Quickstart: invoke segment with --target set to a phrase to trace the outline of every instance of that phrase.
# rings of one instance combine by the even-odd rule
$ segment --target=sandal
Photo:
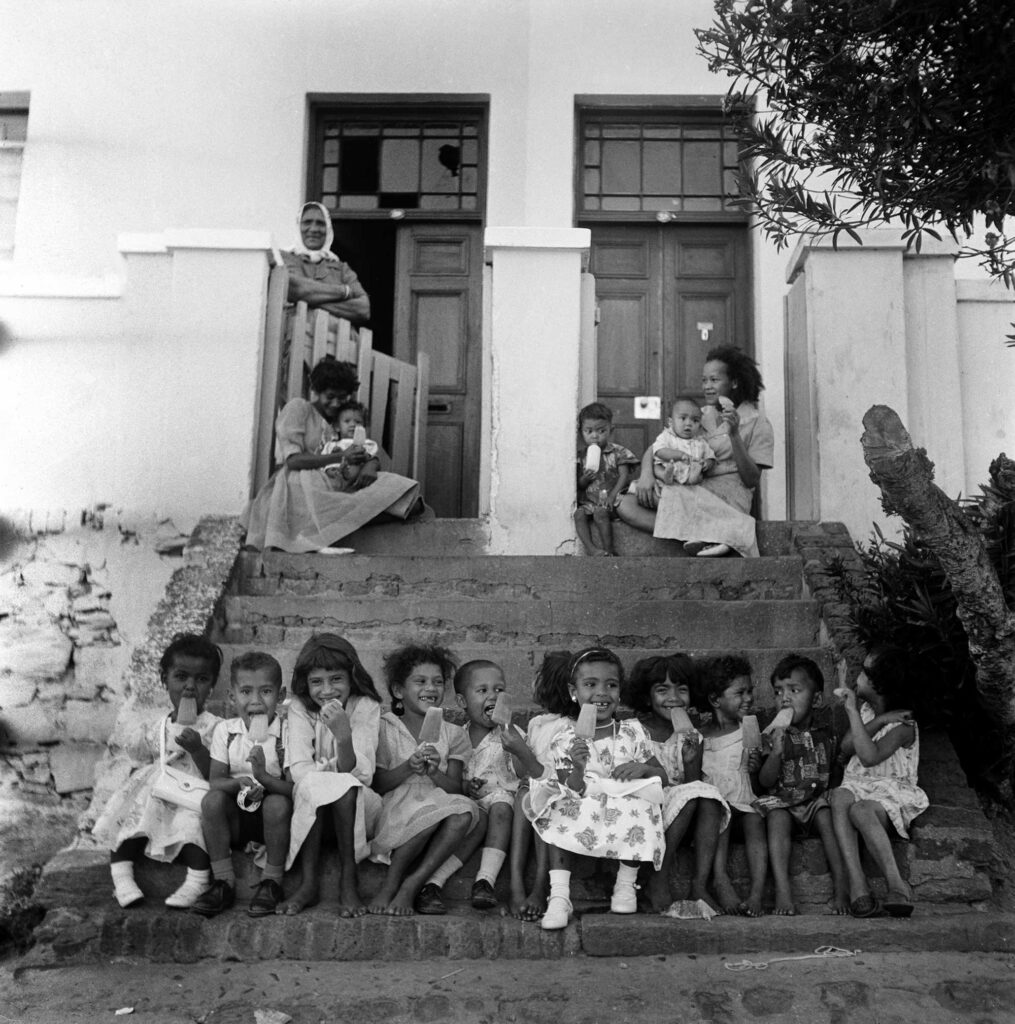
[[[890,917],[901,918],[907,918],[911,916],[914,909],[914,905],[912,901],[904,892],[893,890],[888,892],[884,905],[884,909]]]
[[[880,915],[881,909],[876,899],[872,895],[868,893],[851,901],[849,905],[849,911],[851,915],[856,918],[868,918]]]

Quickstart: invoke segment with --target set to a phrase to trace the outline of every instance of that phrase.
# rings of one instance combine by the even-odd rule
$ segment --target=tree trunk
[[[983,707],[1008,726],[1015,724],[1015,617],[1006,605],[1003,592],[980,535],[958,504],[933,483],[933,465],[923,449],[915,448],[899,417],[889,406],[873,406],[863,418],[864,433],[861,439],[865,460],[874,483],[881,489],[884,512],[901,516],[937,556],[957,602],[957,614],[967,634],[971,656],[977,671],[976,683]]]

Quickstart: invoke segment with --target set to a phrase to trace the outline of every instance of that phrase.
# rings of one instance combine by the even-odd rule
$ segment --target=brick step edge
[[[357,961],[551,959],[581,955],[623,957],[684,953],[739,956],[764,952],[803,955],[828,944],[859,953],[908,952],[1011,952],[1015,947],[1015,915],[991,911],[935,912],[934,906],[919,905],[911,919],[830,917],[826,914],[805,914],[790,918],[768,916],[758,919],[722,916],[708,922],[669,919],[652,915],[577,914],[565,930],[547,933],[534,924],[451,904],[448,916],[398,918],[371,916],[343,920],[324,904],[295,917],[249,918],[237,909],[209,921],[187,912],[95,911],[83,914],[68,910],[52,911],[36,931],[34,947],[12,965],[13,972],[109,962],[113,957],[168,963],[190,963],[206,960],[251,962],[276,959],[311,961]]]

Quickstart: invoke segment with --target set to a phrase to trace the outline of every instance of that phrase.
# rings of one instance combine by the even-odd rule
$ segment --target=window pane
[[[386,139],[382,142],[381,160],[380,190],[386,192],[416,192],[418,188],[419,160],[419,142],[411,139]]]
[[[23,142],[27,139],[28,111],[0,110],[0,140],[16,142]]]
[[[643,134],[646,139],[680,139],[682,135],[682,128],[678,125],[646,125],[643,130]]]
[[[635,194],[640,193],[640,147],[638,142],[604,141],[602,149],[602,187],[604,192]]]
[[[697,125],[689,125],[685,130],[685,138],[692,139],[719,139],[722,135],[722,129],[719,127],[709,127]]]
[[[680,209],[680,200],[669,196],[644,196],[642,203],[642,209],[648,211],[661,211],[674,212]]]
[[[461,189],[463,193],[476,193],[478,189],[478,171],[476,167],[464,167],[461,171]]]
[[[688,195],[717,195],[721,192],[720,181],[720,151],[718,146],[712,143],[690,143],[684,143],[684,169],[685,177],[684,192]]]
[[[348,123],[343,126],[344,135],[348,137],[351,136],[359,137],[368,136],[376,136],[379,134],[380,126],[375,124],[362,124]]]
[[[585,152],[584,161],[587,166],[598,166],[600,162],[600,144],[596,141],[587,141],[585,144]]]
[[[640,210],[640,199],[637,197],[626,197],[604,196],[602,200],[602,209],[610,211],[636,211]]]
[[[596,197],[586,197],[583,204],[583,209],[591,211],[600,209],[600,200]]]
[[[644,158],[643,189],[645,194],[666,195],[679,195],[681,191],[681,175],[679,146],[676,142],[645,142],[643,148]]]
[[[684,209],[688,211],[717,211],[723,209],[723,201],[718,197],[712,198],[688,198],[684,200]]]
[[[323,153],[323,162],[327,164],[333,164],[337,162],[339,153],[339,145],[337,139],[328,139],[325,143]]]
[[[586,194],[598,194],[600,191],[600,171],[593,169],[584,171],[584,190]]]
[[[337,206],[337,197],[333,194],[324,194],[322,197],[322,202],[325,207],[330,210],[334,210]]]
[[[640,128],[636,125],[603,125],[603,134],[604,138],[617,139],[638,139],[640,136]]]
[[[428,138],[423,141],[422,158],[421,190],[429,192],[458,192],[458,174],[460,163],[460,147],[446,140]]]
[[[340,191],[344,193],[371,193],[378,191],[378,178],[379,144],[377,139],[358,138],[354,139],[343,138],[341,145],[340,168]]]
[[[460,207],[462,209],[472,211],[477,209],[477,198],[473,195],[467,195],[462,197]]]
[[[430,210],[455,210],[459,209],[459,203],[457,195],[422,195],[420,198],[420,208]]]
[[[468,139],[463,141],[461,149],[461,157],[463,165],[476,165],[478,162],[478,142],[474,139]]]
[[[358,195],[342,194],[339,199],[339,208],[351,210],[372,210],[378,207],[377,195]]]
[[[322,191],[332,193],[338,190],[338,169],[335,167],[328,167],[324,169],[322,180]]]

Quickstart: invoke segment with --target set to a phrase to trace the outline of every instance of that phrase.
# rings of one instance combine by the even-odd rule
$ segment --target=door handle
[[[451,411],[451,402],[446,400],[428,401],[428,413],[449,414]]]

